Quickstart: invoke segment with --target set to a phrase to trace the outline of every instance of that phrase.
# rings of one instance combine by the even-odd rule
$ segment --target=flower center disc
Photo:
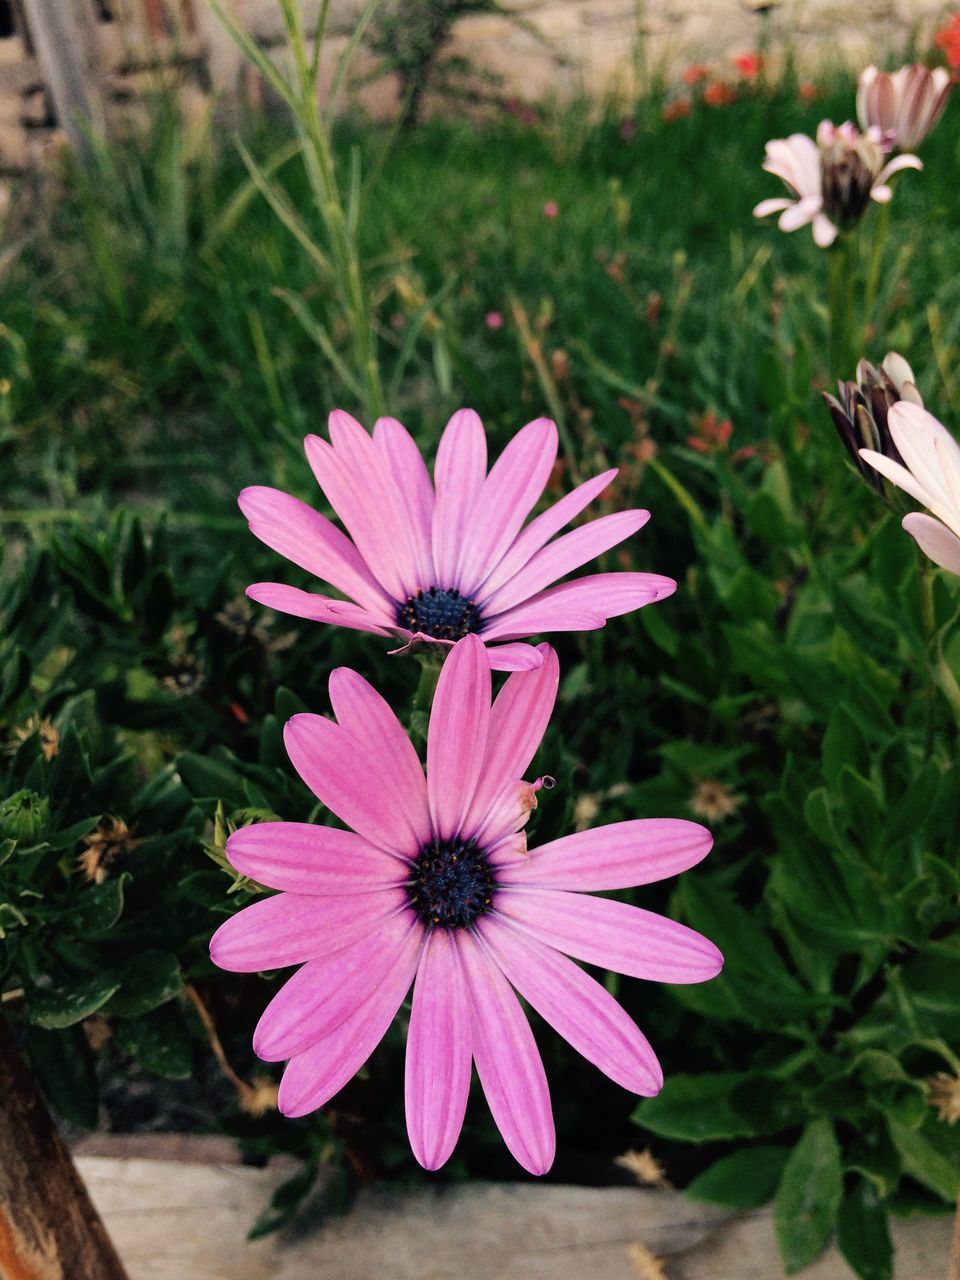
[[[457,640],[466,635],[480,630],[481,620],[479,610],[473,601],[464,597],[454,590],[432,587],[425,591],[419,591],[397,607],[397,624],[406,628],[438,639]]]
[[[452,840],[434,842],[424,847],[413,865],[407,889],[413,907],[423,924],[449,929],[465,928],[490,909],[494,890],[494,877],[484,852],[475,843]]]

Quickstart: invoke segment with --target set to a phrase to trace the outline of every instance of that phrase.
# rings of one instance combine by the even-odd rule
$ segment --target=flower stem
[[[889,204],[880,207],[876,220],[865,291],[863,322],[865,344],[868,333],[872,334],[874,327],[873,322],[885,241],[887,237],[889,224]]]
[[[426,743],[430,712],[443,661],[442,657],[438,660],[432,650],[442,647],[431,645],[429,651],[418,653],[417,658],[421,665],[420,679],[413,700],[409,725],[409,733],[414,742],[421,741]]]
[[[862,345],[862,333],[858,335],[855,317],[855,299],[858,279],[857,258],[857,240],[853,233],[844,233],[839,236],[830,255],[830,298],[829,353],[831,374],[838,378],[849,377],[857,356],[858,346]]]

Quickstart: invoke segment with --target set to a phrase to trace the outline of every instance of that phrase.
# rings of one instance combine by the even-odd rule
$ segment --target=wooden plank
[[[664,1276],[672,1280],[781,1280],[783,1276],[769,1209],[733,1217],[716,1208],[696,1204],[675,1191],[573,1187],[548,1184],[466,1184],[405,1191],[383,1185],[362,1191],[347,1216],[309,1222],[281,1236],[248,1243],[244,1237],[272,1191],[297,1166],[287,1163],[267,1169],[83,1156],[77,1162],[133,1280],[383,1280],[634,1280],[639,1280],[642,1248],[664,1261]],[[948,1216],[894,1222],[898,1280],[928,1280],[945,1272],[952,1227]],[[829,1249],[804,1275],[804,1280],[851,1280],[851,1272],[835,1249]]]
[[[89,152],[89,137],[103,133],[104,118],[95,69],[91,26],[94,17],[88,0],[22,0],[33,46],[58,120],[64,129],[74,150],[82,158]]]

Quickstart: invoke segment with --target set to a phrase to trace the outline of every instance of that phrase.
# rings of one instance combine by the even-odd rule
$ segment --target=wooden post
[[[89,154],[89,135],[103,133],[104,113],[95,70],[95,57],[92,33],[93,12],[89,0],[22,0],[31,40],[59,123],[65,131],[74,150],[81,159]]]
[[[0,1014],[0,1276],[5,1280],[116,1280],[127,1280],[126,1274],[67,1149],[55,1128],[31,1075],[18,1054],[9,1027]]]

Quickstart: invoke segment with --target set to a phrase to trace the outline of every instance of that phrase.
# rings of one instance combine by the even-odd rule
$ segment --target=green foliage
[[[920,569],[912,542],[846,463],[816,393],[825,380],[824,261],[808,240],[751,224],[749,207],[772,189],[759,168],[765,138],[850,114],[851,86],[812,108],[781,94],[663,124],[656,99],[636,103],[631,143],[613,118],[589,126],[577,112],[539,128],[432,123],[402,139],[381,163],[374,199],[340,205],[348,229],[323,221],[298,140],[249,131],[246,163],[165,118],[139,154],[110,153],[94,186],[75,185],[2,282],[0,445],[6,497],[0,629],[0,989],[43,1090],[66,1119],[91,1126],[114,1081],[138,1069],[185,1091],[219,1071],[194,995],[209,1012],[233,1070],[252,1082],[251,1031],[279,976],[247,981],[214,971],[206,954],[212,929],[260,890],[228,869],[223,850],[229,829],[265,818],[328,821],[285,760],[281,726],[299,710],[327,711],[326,677],[337,664],[360,668],[400,712],[414,696],[415,666],[386,656],[381,640],[268,615],[241,596],[252,580],[309,581],[247,534],[234,502],[244,484],[275,484],[319,504],[299,443],[331,406],[377,399],[358,371],[356,352],[373,346],[390,405],[430,455],[449,411],[468,402],[485,416],[494,451],[518,424],[552,406],[570,443],[561,488],[612,464],[622,469],[603,510],[649,505],[650,527],[600,568],[648,568],[677,577],[677,596],[590,634],[559,637],[562,695],[538,764],[559,780],[530,823],[535,842],[573,828],[585,797],[603,822],[656,814],[703,818],[716,834],[710,859],[676,884],[636,891],[634,901],[683,919],[721,945],[727,966],[712,984],[667,989],[619,980],[618,997],[648,1031],[668,1073],[663,1094],[638,1105],[539,1029],[564,1144],[611,1157],[631,1144],[629,1118],[652,1136],[671,1179],[709,1202],[748,1208],[772,1198],[788,1267],[806,1265],[832,1236],[862,1280],[890,1275],[889,1210],[939,1206],[956,1196],[960,1134],[928,1106],[927,1079],[960,1070],[959,741],[938,661],[960,668],[956,582]],[[909,356],[933,411],[956,425],[960,402],[950,379],[960,322],[955,215],[957,118],[950,110],[924,148],[925,174],[897,191],[882,268],[874,359],[893,346]],[[295,1121],[244,1112],[228,1084],[194,1111],[259,1160],[281,1151],[304,1161],[255,1229],[282,1224],[332,1160],[339,1171],[326,1199],[343,1194],[345,1169],[412,1177],[402,1123],[402,1029],[394,1029],[330,1116]],[[471,1106],[458,1157],[460,1174],[504,1176],[483,1108]],[[376,174],[384,138],[346,124],[332,141],[339,174],[354,153]],[[730,444],[703,444],[707,412],[734,424]],[[346,320],[340,293],[356,263],[364,287]],[[337,289],[322,274],[332,252],[343,254]],[[545,196],[560,205],[556,222],[541,217]],[[505,314],[502,330],[484,327],[488,309]],[[898,262],[913,238],[924,250]]]

